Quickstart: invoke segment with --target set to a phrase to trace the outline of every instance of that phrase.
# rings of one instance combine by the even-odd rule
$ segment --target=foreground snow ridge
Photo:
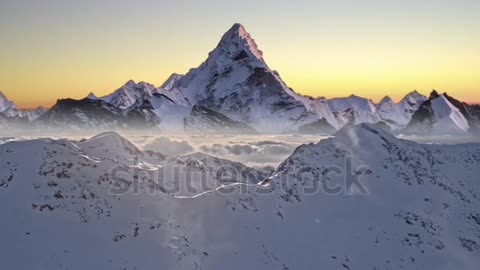
[[[4,215],[0,224],[1,269],[226,269],[266,269],[477,269],[480,262],[480,182],[480,144],[440,145],[425,145],[399,139],[369,124],[342,127],[333,137],[314,144],[302,145],[270,174],[261,173],[242,164],[199,153],[174,157],[151,151],[143,151],[117,133],[110,132],[79,141],[43,139],[7,142],[0,145],[0,212]],[[206,186],[200,184],[202,178],[175,177],[168,172],[176,168],[205,175]],[[187,181],[196,190],[170,188],[176,184],[182,188]],[[349,177],[357,181],[347,187]],[[160,170],[167,173],[158,177]]]

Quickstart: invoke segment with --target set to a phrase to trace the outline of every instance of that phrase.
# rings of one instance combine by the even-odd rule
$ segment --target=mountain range
[[[48,110],[40,106],[36,109],[30,110],[19,110],[14,103],[7,99],[7,97],[0,91],[0,126],[5,125],[11,125],[24,123],[28,123],[33,121]]]
[[[237,269],[460,269],[475,270],[480,263],[480,187],[478,180],[480,169],[480,145],[475,143],[450,145],[420,144],[400,139],[371,123],[342,127],[333,137],[299,147],[271,173],[260,172],[241,164],[198,153],[179,156],[168,156],[158,152],[142,150],[116,133],[110,132],[82,140],[44,139],[12,141],[0,144],[0,210],[3,214],[0,231],[2,267],[8,269],[184,269]]]
[[[479,106],[464,103],[444,94],[440,95],[434,90],[428,99],[415,90],[396,103],[388,95],[377,104],[369,99],[353,95],[345,98],[315,98],[298,94],[286,85],[277,71],[271,69],[264,60],[262,51],[258,47],[254,40],[242,25],[237,23],[232,26],[223,36],[215,49],[209,53],[208,57],[199,67],[191,69],[186,75],[172,74],[160,88],[145,82],[136,83],[131,80],[108,96],[98,97],[92,93],[82,100],[60,99],[50,110],[19,111],[4,95],[0,95],[0,124],[6,125],[15,123],[21,119],[25,126],[36,128],[44,126],[79,129],[88,128],[106,129],[117,128],[157,128],[164,132],[194,132],[207,133],[211,132],[282,133],[300,133],[329,134],[348,124],[373,123],[397,133],[442,134],[446,133],[461,134],[479,131],[480,111]]]

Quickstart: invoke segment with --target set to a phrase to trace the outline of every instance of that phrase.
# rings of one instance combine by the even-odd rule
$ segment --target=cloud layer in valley
[[[179,140],[171,139],[167,137],[157,137],[148,139],[146,143],[143,147],[144,150],[149,150],[162,153],[163,154],[171,156],[175,156],[187,154],[193,152],[194,150],[193,146],[188,143],[187,141],[183,140]]]

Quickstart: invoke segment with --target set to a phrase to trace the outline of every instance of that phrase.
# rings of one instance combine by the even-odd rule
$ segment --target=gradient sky
[[[91,91],[100,96],[110,93],[130,79],[149,82],[159,86],[172,72],[183,73],[200,64],[234,22],[241,22],[255,39],[270,67],[279,71],[284,81],[298,92],[314,96],[337,97],[353,93],[377,100],[387,94],[396,100],[415,88],[426,95],[433,88],[469,102],[480,103],[480,0],[435,1],[389,0],[364,1],[346,0],[327,1],[239,0],[235,1],[217,0],[190,1],[144,0],[131,1],[121,0],[0,0],[0,90],[21,107],[50,106],[60,97],[83,98]]]

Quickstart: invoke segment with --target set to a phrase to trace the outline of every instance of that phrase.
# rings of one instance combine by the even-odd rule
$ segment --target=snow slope
[[[125,110],[131,107],[135,104],[141,104],[147,99],[157,92],[156,87],[150,84],[144,82],[136,83],[132,80],[130,80],[124,85],[120,88],[115,91],[111,94],[101,98],[103,100],[120,109]]]
[[[336,98],[328,100],[328,103],[338,122],[340,127],[346,124],[373,123],[383,122],[393,130],[397,130],[405,127],[409,122],[413,114],[427,98],[416,91],[413,91],[396,103],[388,96],[384,97],[377,105],[371,100],[354,95],[346,98]]]
[[[454,106],[459,109],[461,113],[466,119],[468,123],[469,127],[469,131],[473,134],[480,134],[480,105],[478,104],[469,104],[465,102],[462,102],[454,98],[446,93],[444,93],[445,98]]]
[[[105,133],[80,142],[46,139],[3,143],[0,147],[0,210],[4,217],[0,225],[2,268],[10,269],[226,269],[273,269],[477,269],[480,262],[480,204],[478,175],[480,171],[480,145],[423,145],[398,139],[369,125],[364,124],[341,129],[334,137],[320,142],[301,146],[260,185],[254,185],[266,176],[240,164],[214,158],[200,153],[179,157],[169,157],[159,153],[140,150],[116,133]],[[347,171],[358,177],[366,192],[344,189],[335,194],[325,194],[325,183],[331,188],[342,183]],[[193,177],[157,176],[158,171],[174,169],[194,172]],[[194,175],[207,173],[206,185],[200,185],[203,178]],[[183,184],[192,178],[193,190]],[[177,184],[184,189],[171,188]]]
[[[352,95],[346,98],[336,98],[328,100],[328,104],[331,110],[334,114],[340,126],[347,124],[370,123],[375,123],[380,120],[376,114],[376,106],[373,101],[354,95]]]
[[[430,98],[424,102],[414,114],[405,131],[408,133],[436,135],[456,135],[467,134],[470,130],[469,122],[466,117],[470,115],[465,114],[458,108],[452,104],[445,94],[438,94],[435,90],[430,96]]]
[[[377,106],[377,112],[378,118],[388,124],[391,128],[395,130],[400,129],[405,127],[411,119],[414,112],[418,110],[421,105],[427,98],[416,91],[413,91],[405,96],[404,98],[397,103],[393,102],[391,98],[387,96],[381,100],[381,101]]]
[[[185,75],[183,75],[175,73],[173,73],[173,74],[169,76],[165,82],[159,87],[162,89],[168,90],[167,91],[172,89],[175,83]]]
[[[302,262],[309,261],[311,266],[316,265],[311,258],[315,257],[324,269],[390,269],[476,269],[480,261],[480,214],[478,210],[480,205],[480,183],[477,176],[480,171],[480,144],[450,145],[424,145],[397,139],[388,133],[366,124],[356,126],[343,128],[334,137],[315,144],[301,146],[283,163],[266,183],[282,189],[276,200],[276,208],[283,221],[295,229],[290,231],[289,236],[294,239],[302,239],[304,248],[296,260]],[[348,178],[359,180],[362,188],[355,185],[348,189]],[[292,269],[307,269],[300,263],[295,263]],[[289,256],[286,252],[276,254],[282,258]],[[310,191],[315,186],[320,190],[316,194]],[[305,175],[301,182],[294,176]],[[290,249],[300,248],[300,244]]]
[[[433,132],[436,133],[448,132],[455,133],[463,133],[468,132],[469,126],[467,121],[458,108],[452,105],[444,95],[437,98],[432,100],[431,104],[433,112],[435,116],[435,121],[433,125]]]

